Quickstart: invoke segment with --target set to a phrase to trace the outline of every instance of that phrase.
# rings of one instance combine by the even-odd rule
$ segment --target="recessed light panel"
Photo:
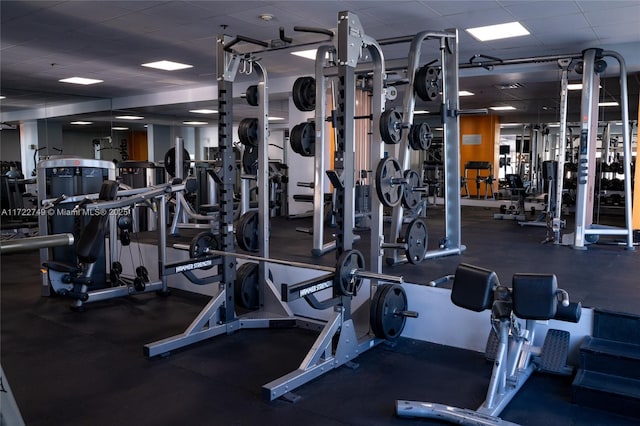
[[[507,23],[473,28],[466,29],[466,31],[479,41],[488,41],[507,38],[522,36],[531,34],[518,22]]]
[[[89,125],[94,123],[90,121],[73,121],[69,123],[73,125]]]
[[[184,64],[166,60],[159,61],[141,64],[142,66],[157,69],[168,71],[172,71],[190,68],[194,67],[188,64]]]
[[[474,93],[469,91],[463,90],[461,91],[459,91],[458,96],[473,96],[474,94]]]
[[[204,125],[208,124],[208,122],[200,121],[185,121],[181,124],[188,125]]]
[[[493,106],[489,108],[496,111],[502,111],[515,110],[516,108],[512,106]]]
[[[205,114],[214,114],[219,112],[217,110],[209,109],[196,109],[194,110],[193,110],[188,111],[192,113]]]
[[[103,81],[104,80],[95,79],[80,77],[72,77],[70,78],[60,79],[59,82],[60,82],[83,85],[89,85],[93,84],[102,83]]]
[[[598,105],[598,106],[603,107],[607,107],[618,106],[619,104],[619,103],[614,101],[612,102],[600,102]]]
[[[126,120],[140,120],[145,118],[141,116],[127,115],[120,115],[122,116],[118,116],[114,117],[117,119]]]
[[[130,129],[127,127],[112,127],[112,130],[115,131],[125,131]]]

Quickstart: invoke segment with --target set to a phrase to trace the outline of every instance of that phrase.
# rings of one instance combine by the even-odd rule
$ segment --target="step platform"
[[[579,369],[572,386],[572,402],[579,405],[615,413],[621,415],[640,419],[640,380],[623,377]]]

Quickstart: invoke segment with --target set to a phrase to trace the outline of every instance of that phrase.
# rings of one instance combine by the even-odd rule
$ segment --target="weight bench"
[[[43,267],[47,268],[50,286],[56,294],[74,299],[72,309],[80,310],[84,301],[88,300],[88,291],[93,284],[92,276],[96,261],[104,248],[109,214],[94,214],[82,230],[75,247],[79,263],[75,266],[61,262],[51,261],[43,263]],[[119,184],[114,181],[107,180],[102,183],[98,198],[99,201],[115,201]]]
[[[485,401],[477,410],[463,409],[442,404],[403,400],[396,401],[396,414],[400,417],[412,417],[433,418],[464,425],[514,425],[498,417],[535,370],[558,374],[571,374],[572,368],[566,365],[569,348],[569,332],[549,328],[542,347],[534,347],[536,321],[552,319],[573,322],[579,322],[581,311],[581,303],[570,303],[566,291],[558,289],[555,274],[514,274],[511,289],[500,285],[496,272],[466,264],[459,264],[455,274],[450,300],[458,307],[478,312],[490,309],[492,329],[488,338],[485,357],[493,362],[493,369]],[[525,321],[525,327],[521,327],[520,320]]]
[[[505,174],[506,183],[506,187],[509,191],[510,206],[501,205],[500,210],[500,214],[494,214],[494,219],[512,219],[520,221],[524,221],[526,219],[524,214],[525,210],[525,205],[526,189],[522,180],[518,174]]]

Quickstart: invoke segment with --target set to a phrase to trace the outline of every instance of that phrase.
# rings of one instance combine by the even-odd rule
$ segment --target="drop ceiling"
[[[216,35],[223,33],[268,41],[277,38],[280,26],[297,43],[303,37],[292,30],[294,26],[335,28],[339,11],[348,10],[357,14],[367,34],[377,40],[414,34],[426,30],[459,29],[459,62],[464,63],[477,54],[504,59],[570,54],[594,47],[617,51],[624,56],[628,70],[631,119],[637,118],[640,65],[640,2],[634,1],[112,1],[19,1],[1,0],[0,94],[7,98],[0,100],[1,122],[13,122],[33,118],[59,119],[65,122],[82,117],[117,125],[114,112],[133,112],[160,123],[181,124],[182,120],[203,118],[187,111],[197,108],[215,108]],[[551,63],[460,70],[460,89],[472,91],[476,95],[461,98],[462,108],[478,108],[508,104],[515,106],[517,111],[500,113],[502,121],[548,122],[558,120],[560,74],[557,64]],[[313,74],[313,62],[290,54],[289,49],[261,53],[262,62],[268,73],[271,94],[270,113],[287,118],[289,89],[296,76]],[[519,20],[531,35],[480,43],[465,32],[466,28]],[[615,61],[608,60],[609,66],[603,77],[602,100],[619,97],[618,68]],[[192,68],[170,72],[144,68],[140,64],[162,59],[192,64]],[[384,46],[386,60],[400,60],[407,57],[408,43]],[[96,78],[105,82],[87,87],[60,83],[59,79],[73,76]],[[437,46],[426,43],[423,49],[423,63],[438,58]],[[620,117],[619,108],[606,108],[601,111],[602,118],[616,120]],[[253,114],[244,102],[237,98],[236,117]],[[237,94],[256,79],[255,75],[239,78]],[[575,115],[579,104],[579,92],[570,93],[570,105]],[[522,87],[502,91],[499,86],[516,83]],[[438,110],[434,105],[420,104],[416,108]],[[580,76],[574,73],[571,80],[579,80]],[[265,14],[271,16],[270,20],[260,19]]]

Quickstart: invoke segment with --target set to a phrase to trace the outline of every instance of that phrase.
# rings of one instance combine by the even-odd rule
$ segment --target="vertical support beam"
[[[576,228],[573,248],[580,249],[585,249],[585,230],[592,225],[593,219],[594,186],[595,180],[595,158],[598,117],[598,96],[600,79],[594,68],[596,59],[596,49],[588,49],[583,52],[583,72],[581,110],[581,129],[578,160],[578,185],[576,205]]]
[[[564,167],[566,158],[567,128],[568,94],[568,67],[571,63],[571,59],[562,59],[558,61],[561,70],[560,113],[560,119],[559,138],[557,146],[557,169],[555,187],[556,185],[555,194],[556,192],[555,203],[552,210],[552,229],[554,233],[554,244],[561,244],[561,238],[560,234],[561,226],[563,184],[564,178]]]
[[[458,55],[458,38],[457,29],[449,29],[445,31],[455,34],[455,37],[447,38],[441,38],[440,46],[443,84],[442,91],[441,119],[443,124],[444,144],[445,188],[445,247],[451,247],[462,249],[461,230],[460,183],[460,121],[457,113],[451,114],[451,111],[458,112],[459,108],[458,66],[459,62]]]
[[[235,72],[228,72],[227,66],[233,65],[237,58],[224,50],[225,42],[230,41],[229,37],[220,34],[217,39],[217,56],[218,104],[218,142],[222,160],[221,178],[222,182],[219,186],[220,224],[219,229],[222,247],[222,251],[229,252],[235,252],[233,226],[234,222],[233,205],[234,184],[236,175],[236,167],[235,154],[233,150],[233,83]],[[221,275],[220,286],[222,291],[226,291],[226,297],[223,307],[224,311],[221,319],[227,323],[235,319],[234,287],[236,275],[236,261],[226,257],[225,262],[218,268]]]
[[[640,230],[640,190],[636,189],[634,193],[633,201],[632,224],[632,229]],[[640,143],[636,143],[636,161],[634,182],[635,184],[635,188],[640,188]],[[637,139],[640,140],[640,97],[638,103],[638,123],[639,125],[637,133]],[[631,141],[631,130],[629,136]]]

